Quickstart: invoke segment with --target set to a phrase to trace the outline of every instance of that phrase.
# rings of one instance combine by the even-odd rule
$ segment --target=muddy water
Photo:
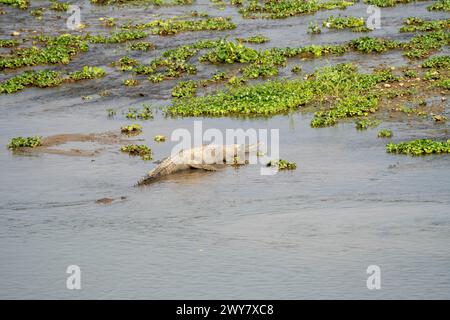
[[[310,129],[311,114],[294,113],[267,119],[166,119],[158,112],[153,120],[143,122],[144,135],[138,136],[153,149],[156,160],[170,153],[173,142],[157,144],[151,139],[157,134],[169,135],[177,128],[193,129],[193,120],[203,120],[203,128],[271,128],[280,129],[280,157],[297,162],[298,170],[261,177],[258,165],[209,173],[196,172],[179,176],[142,188],[133,187],[134,183],[155,164],[121,154],[119,145],[107,145],[97,157],[74,157],[51,154],[16,155],[0,147],[1,188],[0,199],[0,298],[341,298],[450,298],[450,158],[445,156],[414,158],[385,154],[385,142],[376,137],[377,129],[357,133],[352,123],[321,129]],[[231,15],[239,27],[232,31],[187,33],[168,38],[149,37],[159,48],[149,53],[126,52],[125,46],[95,46],[66,66],[51,66],[56,69],[75,70],[87,64],[105,67],[109,73],[106,78],[49,89],[28,89],[13,95],[1,96],[0,145],[5,146],[11,137],[20,136],[114,131],[128,122],[120,112],[145,102],[156,106],[167,105],[174,82],[151,84],[143,80],[138,88],[125,88],[120,82],[128,76],[111,69],[108,64],[126,53],[146,62],[166,49],[199,39],[216,38],[227,34],[243,37],[260,33],[273,39],[266,46],[296,46],[315,43],[337,43],[361,36],[355,33],[322,30],[322,35],[312,37],[305,33],[308,23],[341,11],[320,12],[315,16],[296,17],[284,20],[242,20],[233,7],[218,10],[204,0],[194,6],[155,9],[151,7],[97,8],[83,2],[82,17],[91,32],[106,33],[96,20],[103,16],[115,16],[123,23],[133,16],[138,21],[151,20],[154,13],[163,16],[180,15],[191,10],[207,11],[214,15]],[[64,31],[64,20],[49,16],[38,22],[25,13],[6,8],[9,13],[1,16],[0,29],[3,38],[22,26],[51,32]],[[426,12],[427,2],[381,10],[386,26],[373,35],[402,39],[409,36],[396,33],[403,17],[414,16],[441,18],[444,14]],[[384,122],[380,127],[394,130],[395,141],[427,137],[449,137],[449,125],[435,125],[422,121]],[[407,63],[397,51],[377,56],[350,55],[301,63],[307,71],[323,65],[351,61],[367,69],[379,64],[402,65]],[[82,291],[66,290],[66,267],[74,264],[80,266],[82,273]],[[366,267],[377,264],[382,270],[382,290],[370,292],[366,287]],[[96,149],[93,143],[70,143],[65,148]],[[364,16],[365,6],[358,4],[344,13]],[[116,108],[119,112],[115,118],[107,120],[105,108]],[[209,75],[214,68],[200,67],[198,77]],[[104,89],[111,90],[111,96],[101,97],[97,94]],[[95,203],[102,198],[115,199],[109,204]],[[288,66],[280,75],[290,77]]]

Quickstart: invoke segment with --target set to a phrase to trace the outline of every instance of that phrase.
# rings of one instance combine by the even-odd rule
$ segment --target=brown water
[[[293,298],[450,298],[450,157],[437,155],[417,158],[391,155],[385,152],[385,140],[375,137],[379,128],[393,128],[395,141],[427,137],[449,137],[449,124],[433,125],[428,121],[385,122],[377,129],[357,133],[352,123],[321,129],[310,128],[311,114],[294,113],[266,119],[202,119],[204,128],[275,128],[280,130],[280,157],[297,162],[298,170],[261,177],[258,166],[226,169],[218,172],[181,175],[144,188],[133,188],[134,183],[155,164],[119,153],[118,146],[109,146],[100,156],[92,158],[51,155],[14,155],[5,148],[0,148],[1,187],[0,200],[0,298]],[[151,20],[153,12],[166,16],[183,14],[192,10],[207,11],[213,15],[232,16],[239,28],[230,31],[186,33],[166,38],[149,36],[159,49],[146,53],[125,52],[125,46],[95,46],[66,66],[51,66],[56,69],[75,70],[87,64],[105,67],[109,73],[106,78],[49,89],[28,89],[17,94],[0,96],[0,145],[5,146],[11,137],[116,130],[127,122],[119,112],[116,118],[107,120],[105,108],[123,109],[146,102],[156,106],[168,104],[173,81],[155,85],[143,80],[138,88],[125,88],[120,82],[129,76],[113,70],[108,64],[125,54],[147,61],[169,48],[197,40],[227,35],[243,37],[262,33],[272,39],[266,46],[298,46],[315,43],[337,43],[361,36],[357,33],[325,31],[319,37],[305,34],[309,22],[341,11],[332,11],[282,20],[242,20],[233,7],[216,10],[206,1],[197,1],[197,5],[171,8],[134,7],[104,8],[83,3],[82,20],[92,32],[106,33],[107,29],[99,26],[97,19],[103,16],[123,17],[122,23],[132,16],[137,21]],[[168,156],[174,143],[155,144],[152,139],[155,134],[169,135],[176,128],[193,129],[194,118],[166,119],[159,112],[154,120],[142,122],[144,134],[140,136],[153,150],[155,160]],[[446,14],[426,12],[428,2],[382,9],[382,28],[370,35],[403,39],[409,35],[397,34],[402,18],[410,16],[441,18]],[[5,8],[16,13],[0,16],[0,38],[21,26],[33,29],[43,25],[46,32],[64,29],[65,19],[44,18],[40,23],[27,13]],[[301,63],[306,72],[322,65],[351,61],[366,69],[383,62],[393,66],[407,63],[397,51],[375,56],[350,55]],[[74,263],[82,269],[82,291],[66,290],[66,268]],[[382,290],[371,291],[366,288],[366,267],[379,264],[382,272]],[[365,6],[359,4],[345,11],[349,15],[365,15]],[[96,204],[95,200],[106,197],[116,199],[109,205]],[[199,77],[207,77],[213,68],[199,67]],[[102,89],[112,90],[109,97],[97,96]],[[288,65],[280,75],[290,76]],[[76,143],[65,147],[85,147]],[[82,100],[88,94],[92,99]]]

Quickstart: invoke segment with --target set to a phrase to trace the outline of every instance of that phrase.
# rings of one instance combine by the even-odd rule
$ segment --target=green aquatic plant
[[[172,90],[172,96],[177,98],[192,97],[196,95],[197,89],[197,85],[195,81],[189,80],[187,81],[180,81]]]
[[[169,5],[185,5],[192,4],[194,0],[90,0],[91,3],[97,5],[118,5],[130,3],[139,3],[152,4],[156,6]]]
[[[260,2],[256,0],[251,0],[240,7],[239,11],[243,16],[245,18],[252,18],[256,17],[276,19],[287,18],[293,16],[304,14],[311,14],[321,10],[345,9],[345,8],[354,4],[354,2],[339,0],[324,1],[314,0],[307,1],[299,0],[267,0]]]
[[[16,40],[14,39],[0,39],[0,47],[6,47],[8,48],[17,46],[20,43]]]
[[[50,10],[63,12],[67,11],[70,5],[69,3],[61,2],[59,2],[55,0],[51,0]]]
[[[28,8],[30,4],[30,1],[28,0],[0,0],[0,4],[3,4],[18,8],[24,10]]]
[[[398,4],[405,4],[410,3],[416,1],[414,0],[364,0],[365,3],[373,5],[380,7],[393,7],[397,5]]]
[[[403,71],[404,76],[410,78],[416,78],[417,76],[417,72],[415,70],[411,69],[407,69]]]
[[[131,119],[137,119],[146,120],[153,119],[154,116],[153,115],[151,108],[151,106],[146,104],[143,104],[143,106],[141,110],[137,110],[136,108],[129,108],[127,114],[126,113],[126,118]]]
[[[153,43],[149,42],[137,42],[132,44],[131,44],[129,48],[132,50],[141,51],[147,51],[151,50],[155,48],[155,46]]]
[[[151,29],[151,33],[155,35],[159,35],[164,36],[176,34],[183,32],[194,31],[217,30],[215,31],[235,29],[236,25],[232,22],[230,18],[218,17],[211,18],[190,20],[179,20],[173,19],[161,20],[157,20],[146,23],[136,24],[132,25],[132,24],[122,26],[123,29],[136,29],[140,30],[145,29]]]
[[[122,126],[121,129],[121,133],[127,134],[128,135],[134,135],[138,134],[142,132],[142,125],[138,124],[132,124],[130,125]]]
[[[393,132],[391,130],[385,129],[383,129],[379,131],[377,136],[380,138],[392,138],[393,136]]]
[[[114,117],[116,114],[117,113],[115,109],[111,108],[107,108],[109,109],[106,109],[107,113],[107,116],[110,118]]]
[[[137,86],[139,83],[139,81],[133,78],[131,78],[123,80],[123,84],[126,86]]]
[[[297,167],[296,163],[287,161],[287,160],[280,159],[277,161],[269,161],[271,162],[267,163],[267,167],[278,167],[278,170],[295,170]]]
[[[377,120],[365,119],[361,119],[357,121],[356,122],[356,129],[361,130],[367,130],[368,128],[372,128],[377,127],[380,123],[381,122]]]
[[[47,64],[68,64],[73,57],[77,54],[88,50],[88,45],[86,40],[81,36],[76,36],[68,34],[64,34],[57,37],[46,37],[42,36],[37,38],[37,42],[42,46],[40,47],[35,46],[28,48],[17,48],[13,50],[11,55],[0,57],[0,70],[9,68],[12,69],[18,68],[26,66],[31,66]]]
[[[421,68],[450,68],[450,56],[434,56],[436,57],[432,57],[424,61],[421,66],[423,67]]]
[[[436,86],[439,87],[449,90],[450,90],[450,79],[444,79],[436,83]]]
[[[103,68],[92,66],[84,66],[82,70],[80,71],[76,71],[72,73],[69,74],[69,78],[76,81],[87,79],[93,79],[102,77],[106,74]]]
[[[404,44],[404,55],[411,59],[415,59],[424,58],[431,54],[432,52],[445,46],[449,44],[450,40],[450,33],[441,31],[436,31],[426,34],[419,34],[412,38],[410,42]]]
[[[10,142],[8,143],[7,148],[10,149],[14,150],[25,147],[30,148],[34,148],[40,146],[42,143],[42,138],[38,136],[34,136],[36,137],[18,137],[12,138]]]
[[[332,15],[323,21],[323,26],[332,29],[342,30],[343,29],[350,29],[355,32],[367,32],[372,30],[365,26],[365,21],[364,17],[359,17],[359,18],[351,16],[334,16]]]
[[[384,52],[388,50],[398,48],[401,44],[397,41],[384,39],[380,38],[363,37],[351,41],[350,46],[354,49],[366,53],[370,53],[374,52],[379,53]]]
[[[200,62],[221,63],[237,63],[235,62],[244,63],[251,62],[256,60],[258,56],[258,52],[251,48],[245,46],[241,44],[221,39],[213,49],[204,55],[199,58]]]
[[[321,32],[321,30],[317,22],[310,22],[307,29],[307,33],[310,34],[320,34]]]
[[[442,20],[426,20],[419,18],[414,17],[410,17],[403,20],[403,25],[400,29],[400,32],[404,32],[431,31],[444,30],[450,28],[450,19]]]
[[[98,19],[102,22],[106,27],[115,27],[117,24],[116,19],[112,17],[106,18],[102,18],[104,17]]]
[[[295,65],[291,68],[291,72],[296,73],[298,73],[302,71],[302,69],[301,65]]]
[[[450,140],[444,141],[436,141],[429,139],[419,139],[419,140],[397,143],[399,144],[391,143],[387,144],[386,149],[388,153],[393,153],[411,155],[415,156],[431,154],[450,153]]]
[[[427,10],[430,11],[450,11],[450,0],[439,0],[427,7]]]
[[[268,42],[270,40],[269,38],[262,35],[255,35],[257,36],[253,36],[246,38],[236,38],[237,41],[240,42],[254,43],[259,44]]]
[[[33,17],[34,16],[37,20],[41,20],[42,18],[42,16],[45,10],[45,8],[38,8],[31,10],[30,13]]]
[[[144,160],[152,160],[152,151],[149,147],[145,145],[140,145],[132,144],[130,145],[122,146],[120,150],[127,153],[132,156],[139,156]]]
[[[121,43],[133,40],[140,39],[147,37],[149,35],[145,32],[140,30],[122,30],[124,31],[119,31],[107,36],[97,35],[91,35],[87,36],[87,39],[92,43],[99,43],[110,44]]]
[[[154,137],[154,141],[159,143],[164,142],[166,141],[166,137],[163,135],[157,135]]]

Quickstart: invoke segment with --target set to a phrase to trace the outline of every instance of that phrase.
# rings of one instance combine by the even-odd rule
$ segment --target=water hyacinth
[[[386,146],[387,153],[393,153],[411,155],[416,156],[429,154],[450,153],[450,140],[444,141],[436,141],[429,139],[421,139],[408,142],[402,142],[397,144],[391,143]]]
[[[38,136],[34,136],[36,137],[25,137],[27,138],[22,137],[18,137],[12,138],[10,142],[8,143],[7,148],[10,149],[14,150],[20,148],[25,148],[23,147],[30,148],[34,148],[40,146],[42,143],[42,138]]]

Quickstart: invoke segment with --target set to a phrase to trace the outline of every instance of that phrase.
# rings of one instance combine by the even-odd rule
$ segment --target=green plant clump
[[[432,57],[426,60],[422,63],[422,68],[450,68],[450,56],[435,56],[437,57]]]
[[[276,166],[278,167],[278,170],[295,170],[297,167],[296,163],[287,161],[287,160],[280,159],[277,161],[269,161],[271,162],[267,163],[267,167],[271,167]]]
[[[413,32],[422,31],[420,32],[429,31],[435,31],[448,29],[450,26],[450,19],[442,20],[426,20],[419,18],[412,17],[404,19],[403,23],[404,25],[400,28],[400,32]]]
[[[154,116],[153,115],[151,108],[151,106],[149,105],[144,104],[142,109],[140,110],[135,109],[137,108],[129,108],[129,109],[126,115],[126,118],[131,119],[137,119],[146,120],[153,119]]]
[[[365,119],[361,119],[356,122],[356,129],[361,130],[367,130],[368,128],[372,128],[377,127],[380,123],[380,121],[376,120]]]
[[[378,132],[378,137],[381,138],[391,138],[393,135],[392,131],[387,129],[383,129]]]
[[[237,38],[236,40],[240,42],[254,43],[259,44],[268,42],[270,40],[269,38],[262,35],[255,35],[257,36],[252,36],[248,38]]]
[[[323,21],[323,26],[332,29],[342,30],[343,29],[350,29],[355,32],[367,32],[372,30],[365,26],[365,20],[363,16],[358,18],[351,16],[330,16]]]
[[[154,137],[154,141],[159,143],[164,142],[166,141],[166,137],[163,135],[157,135]]]
[[[12,138],[10,142],[8,143],[7,148],[10,149],[14,150],[20,148],[26,147],[30,148],[34,148],[40,146],[42,143],[41,137],[37,136],[33,137],[28,137],[24,138],[22,137],[18,137]]]
[[[433,4],[427,7],[427,10],[430,11],[450,11],[450,0],[438,0]]]
[[[142,125],[138,124],[133,124],[129,125],[123,126],[121,128],[121,133],[128,134],[132,134],[141,133],[142,131]]]
[[[0,4],[3,4],[18,8],[24,10],[28,8],[30,4],[30,1],[28,0],[0,0]]]
[[[16,40],[14,39],[0,39],[0,47],[6,47],[8,48],[16,46],[20,43]]]
[[[192,97],[196,95],[197,88],[197,84],[193,81],[191,80],[187,80],[189,81],[180,81],[172,90],[172,96],[178,98],[188,97]]]
[[[137,42],[132,44],[131,43],[130,48],[131,50],[142,51],[147,51],[151,50],[155,48],[155,46],[153,43],[149,42]]]
[[[150,148],[149,147],[145,145],[140,145],[132,144],[130,145],[122,146],[121,149],[122,152],[125,152],[132,156],[139,156],[144,160],[152,160],[152,152]]]
[[[81,71],[77,71],[70,74],[69,73],[69,78],[76,81],[87,79],[92,79],[99,78],[103,77],[106,73],[105,72],[102,68],[93,66],[84,66],[82,70]]]
[[[421,139],[408,142],[402,142],[397,144],[391,143],[387,144],[386,148],[388,153],[393,153],[411,155],[416,156],[429,154],[450,153],[450,140],[445,141],[436,141],[429,139]]]

